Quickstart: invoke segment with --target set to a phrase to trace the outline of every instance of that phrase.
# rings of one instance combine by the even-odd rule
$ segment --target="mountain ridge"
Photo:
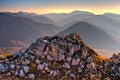
[[[82,38],[86,43],[92,47],[93,47],[97,46],[95,47],[102,49],[100,48],[105,49],[106,49],[106,46],[108,46],[113,48],[114,50],[116,46],[116,50],[120,49],[119,48],[119,44],[120,44],[117,40],[114,40],[115,38],[108,34],[104,31],[103,30],[96,27],[96,26],[89,24],[91,23],[86,22],[82,21],[84,22],[79,22],[75,24],[74,24],[70,27],[66,29],[59,33],[58,34],[58,35],[63,34],[75,33],[80,34]],[[115,47],[112,47],[113,45]],[[110,47],[109,49],[111,49]],[[111,46],[110,45],[111,43]]]

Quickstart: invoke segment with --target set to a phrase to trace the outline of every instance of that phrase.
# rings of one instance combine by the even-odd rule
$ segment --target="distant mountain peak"
[[[71,14],[86,14],[95,15],[93,13],[85,11],[75,10],[76,11],[72,11]]]

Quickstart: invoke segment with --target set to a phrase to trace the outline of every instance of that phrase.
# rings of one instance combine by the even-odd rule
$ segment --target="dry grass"
[[[2,54],[1,53],[0,58],[5,58],[11,56],[13,56],[13,54]]]

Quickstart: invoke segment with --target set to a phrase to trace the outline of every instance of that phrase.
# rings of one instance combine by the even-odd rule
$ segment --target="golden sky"
[[[40,14],[55,13],[69,13],[75,10],[86,11],[91,12],[95,14],[99,14],[110,13],[120,14],[120,0],[18,0],[20,1],[16,0],[0,0],[0,12],[18,12],[20,11],[27,12],[31,13],[29,12]]]

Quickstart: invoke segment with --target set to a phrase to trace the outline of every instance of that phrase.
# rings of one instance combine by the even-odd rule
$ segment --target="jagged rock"
[[[45,66],[44,64],[40,64],[37,66],[37,70],[43,70]]]
[[[10,67],[11,69],[15,69],[15,65],[13,64],[11,64]]]
[[[39,59],[35,59],[36,64],[40,64],[40,60]]]
[[[67,61],[63,66],[65,68],[70,69],[70,65]]]
[[[49,76],[52,76],[54,72],[53,70],[50,70]]]
[[[66,58],[69,63],[72,59],[73,58],[69,56]]]
[[[49,72],[49,68],[47,67],[45,67],[45,70]]]
[[[20,65],[17,65],[16,68],[17,69],[19,70],[21,67]]]
[[[42,63],[47,67],[48,67],[48,63],[46,62]]]
[[[5,68],[3,64],[0,64],[0,72],[3,72]]]
[[[20,72],[19,76],[21,77],[25,77],[25,75],[24,70],[20,70]]]
[[[78,67],[78,72],[82,72],[82,68],[80,67]]]
[[[35,74],[29,74],[29,79],[30,79],[34,80],[35,78]]]
[[[13,54],[14,58],[16,58],[22,55],[21,54],[20,52],[16,52]]]
[[[55,70],[53,76],[55,76],[59,75],[59,70]]]
[[[23,64],[28,65],[30,64],[30,60],[26,59],[25,60],[23,63]]]
[[[29,72],[29,68],[31,67],[28,66],[24,66],[24,72],[27,73]]]
[[[59,54],[58,59],[60,61],[65,59],[65,55],[63,54]]]
[[[12,74],[9,72],[5,75],[10,76]]]
[[[15,76],[18,76],[19,74],[17,70],[15,73]]]
[[[80,61],[80,59],[72,59],[72,65],[78,65]]]
[[[73,55],[74,54],[74,50],[75,50],[73,46],[70,48],[70,52],[69,55]]]
[[[75,75],[74,73],[70,73],[70,77],[73,77],[74,79]]]
[[[50,61],[54,60],[53,59],[50,55],[47,55],[47,59]]]

